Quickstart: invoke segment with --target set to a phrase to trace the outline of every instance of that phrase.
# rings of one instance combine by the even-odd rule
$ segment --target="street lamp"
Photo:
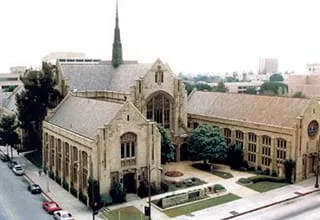
[[[149,163],[148,168],[148,184],[149,182],[148,189],[148,204],[149,208],[148,206],[149,214],[148,212],[149,216],[149,220],[151,220],[151,171],[157,168],[158,169],[161,171],[164,170],[160,167],[152,167],[152,169]]]
[[[316,179],[315,188],[319,188],[318,176],[319,174],[319,140],[318,139],[317,144],[316,148],[317,146],[316,161]]]

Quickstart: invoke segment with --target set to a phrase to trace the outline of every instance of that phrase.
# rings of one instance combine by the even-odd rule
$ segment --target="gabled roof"
[[[84,64],[64,63],[60,63],[63,74],[68,81],[69,86],[71,91],[76,90],[76,91],[99,90],[105,90],[121,92],[130,92],[130,88],[140,76],[144,76],[153,64],[125,63],[115,68],[110,64],[102,62],[98,64]]]
[[[208,92],[198,91],[193,91],[188,98],[188,113],[192,114],[212,117],[225,118],[232,120],[236,120],[284,127],[292,127],[295,120],[298,116],[303,115],[304,111],[311,102],[311,99],[306,99],[270,96],[229,93]]]
[[[119,111],[122,108],[123,104],[116,103],[96,100],[92,99],[85,98],[75,97],[69,94],[60,104],[55,110],[53,114],[47,121],[50,123],[65,129],[72,131],[81,135],[89,138],[93,138],[97,132],[97,128],[102,127],[110,122],[115,116]]]

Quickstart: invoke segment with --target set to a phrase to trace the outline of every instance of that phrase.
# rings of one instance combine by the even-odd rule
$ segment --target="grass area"
[[[283,186],[288,185],[287,183],[282,183],[267,181],[263,181],[255,183],[248,185],[245,186],[256,191],[260,192],[264,192],[269,191],[274,189],[279,188]]]
[[[122,208],[108,212],[102,212],[104,213],[102,214],[110,220],[119,220],[117,219],[126,220],[139,220],[144,219],[144,214],[138,210],[138,209],[133,206],[129,206],[129,207]]]
[[[25,154],[25,157],[32,163],[39,168],[43,167],[42,166],[42,153],[39,149],[38,151],[30,152],[32,153]]]
[[[213,174],[222,178],[227,179],[231,178],[234,176],[232,174],[227,172],[215,170],[212,170],[211,173],[213,173]]]
[[[175,217],[181,215],[189,214],[189,213],[193,212],[207,208],[221,204],[225,203],[242,198],[230,193],[229,194],[222,196],[198,202],[183,206],[175,208],[169,210],[164,212],[166,214],[171,217]]]

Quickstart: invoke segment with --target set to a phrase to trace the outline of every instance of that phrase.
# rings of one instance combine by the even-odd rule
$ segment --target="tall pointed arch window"
[[[170,128],[170,124],[171,112],[172,101],[165,95],[161,93],[154,95],[147,103],[147,118],[155,121],[160,124],[161,124],[166,128]]]

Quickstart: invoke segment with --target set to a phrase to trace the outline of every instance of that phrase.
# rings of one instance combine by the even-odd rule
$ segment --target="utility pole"
[[[316,179],[315,188],[319,188],[319,183],[318,179],[319,171],[319,140],[318,139],[317,144],[316,148],[317,146],[316,161]]]

